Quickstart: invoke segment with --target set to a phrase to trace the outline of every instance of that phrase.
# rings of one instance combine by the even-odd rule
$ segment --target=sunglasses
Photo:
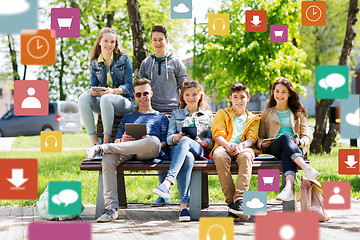
[[[149,92],[146,91],[142,93],[140,92],[135,93],[135,97],[138,98],[139,98],[143,95],[145,97],[149,95]]]
[[[185,81],[185,83],[184,81],[182,85],[183,87],[186,86],[191,86],[189,85],[193,86],[197,86],[198,84],[198,82],[194,81]]]

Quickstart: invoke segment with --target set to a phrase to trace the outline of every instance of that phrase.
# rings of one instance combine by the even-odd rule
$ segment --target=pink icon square
[[[56,31],[56,38],[76,38],[80,36],[80,9],[78,8],[52,8],[51,11],[51,29]]]
[[[30,223],[28,227],[28,239],[31,240],[76,240],[91,240],[91,224],[87,223],[73,222],[74,223],[58,222],[53,223],[47,222],[37,222],[33,223]]]
[[[285,240],[319,240],[319,223],[318,221],[319,217],[317,212],[270,212],[265,216],[255,216],[255,240],[270,240],[274,239]]]
[[[280,172],[279,169],[259,169],[258,172],[258,191],[279,191],[279,176]]]
[[[333,182],[329,181],[327,182],[323,182],[323,198],[324,208],[327,209],[350,209],[351,203],[351,191],[350,182]]]
[[[270,41],[273,42],[288,42],[288,26],[286,25],[271,25],[270,28]]]
[[[48,81],[42,80],[16,80],[14,83],[14,114],[18,116],[33,116],[48,115],[48,110],[49,106],[48,101],[49,96],[48,93],[49,84]]]

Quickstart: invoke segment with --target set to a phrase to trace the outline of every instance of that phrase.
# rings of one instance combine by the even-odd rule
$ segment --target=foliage
[[[120,42],[125,53],[132,56],[132,35],[127,10],[126,0],[109,0],[105,1],[101,0],[53,0],[51,7],[76,7],[80,9],[81,15],[80,38],[70,38],[56,39],[57,53],[57,60],[55,65],[51,66],[43,66],[38,73],[38,79],[44,79],[49,81],[50,85],[50,100],[56,100],[60,99],[75,100],[88,87],[90,78],[89,75],[89,53],[100,32],[103,27],[111,27],[118,33]],[[184,28],[183,21],[170,19],[170,0],[163,1],[149,0],[140,1],[141,6],[140,10],[145,27],[146,32],[149,33],[152,25],[159,24],[164,24],[167,28],[170,35],[174,36],[174,40],[182,34],[180,30]],[[50,8],[42,9],[42,14],[50,20]],[[60,77],[64,81],[60,84]],[[149,37],[148,42],[150,47]]]
[[[300,83],[308,81],[310,74],[305,65],[306,55],[304,51],[293,44],[291,40],[296,39],[297,45],[300,41],[299,33],[300,17],[300,2],[295,0],[276,0],[272,1],[260,0],[253,0],[249,1],[241,0],[235,1],[223,1],[222,9],[217,13],[226,13],[230,14],[230,35],[218,36],[209,36],[207,32],[207,26],[202,28],[202,32],[195,35],[196,41],[196,55],[194,61],[193,76],[205,83],[207,92],[216,91],[218,101],[228,94],[232,84],[237,81],[241,81],[247,84],[250,89],[252,94],[258,91],[263,92],[267,92],[271,83],[278,77],[283,77],[287,78],[300,87]],[[242,21],[246,9],[261,10],[267,10],[267,32],[245,32],[245,25]],[[270,43],[270,25],[288,25],[289,42],[283,43]]]

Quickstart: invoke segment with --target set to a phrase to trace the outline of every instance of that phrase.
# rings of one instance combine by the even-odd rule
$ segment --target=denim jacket
[[[186,106],[185,108],[176,110],[172,112],[170,119],[167,136],[167,142],[170,146],[174,145],[172,140],[174,135],[179,133],[182,131],[182,127],[187,127],[192,121],[192,114],[188,110]],[[200,109],[194,116],[195,121],[195,125],[197,128],[197,136],[202,140],[206,140],[209,144],[208,149],[212,150],[213,142],[212,135],[210,130],[212,122],[213,117],[212,112],[207,110]]]
[[[113,60],[110,66],[110,72],[113,84],[116,88],[121,88],[124,92],[123,96],[131,100],[133,99],[134,88],[133,85],[133,71],[130,58],[126,53],[121,56],[117,55],[114,51]],[[107,85],[107,75],[108,71],[106,66],[104,62],[99,62],[95,58],[91,63],[90,87],[95,87],[99,86],[106,87]]]

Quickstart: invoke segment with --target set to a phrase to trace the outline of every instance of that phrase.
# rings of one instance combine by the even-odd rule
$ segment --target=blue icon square
[[[243,213],[246,215],[267,215],[267,192],[251,191],[245,191],[243,195]]]
[[[191,19],[192,17],[192,0],[171,0],[171,19]]]
[[[19,34],[22,29],[38,29],[38,0],[7,0],[2,2],[0,10],[0,26],[0,33],[6,33]]]
[[[356,139],[359,137],[360,131],[360,125],[359,121],[360,115],[359,110],[360,106],[360,95],[349,95],[349,99],[341,99],[340,102],[340,123],[341,127],[340,132],[341,138],[350,139]]]

